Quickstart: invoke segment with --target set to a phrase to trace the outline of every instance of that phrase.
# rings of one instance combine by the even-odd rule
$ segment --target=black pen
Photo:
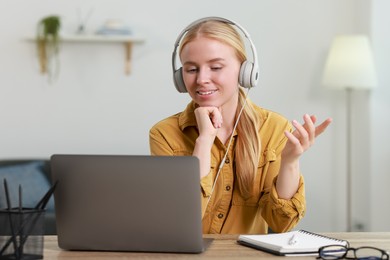
[[[22,188],[20,184],[19,187],[19,212],[21,213],[23,208],[22,205],[23,204],[22,201]]]
[[[35,207],[35,209],[45,209],[46,205],[48,202],[51,196],[54,192],[56,188],[58,181],[56,181],[41,199]]]
[[[23,223],[23,213],[22,215],[23,210],[22,187],[19,183],[19,190],[18,188],[19,194],[19,218],[20,223]],[[23,245],[20,241],[22,240],[22,232],[18,232],[19,236],[19,251],[18,249],[19,256],[22,256],[23,254]]]
[[[4,187],[6,198],[7,207],[9,211],[12,209],[11,205],[9,192],[8,187],[7,181],[8,180],[4,179]]]

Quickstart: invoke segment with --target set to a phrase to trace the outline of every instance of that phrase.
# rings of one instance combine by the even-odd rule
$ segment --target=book
[[[259,235],[239,235],[237,242],[243,245],[277,255],[289,256],[298,255],[318,255],[318,251],[320,247],[328,245],[339,245],[348,246],[349,242],[348,241],[330,237],[315,233],[304,230],[297,230],[288,232]]]

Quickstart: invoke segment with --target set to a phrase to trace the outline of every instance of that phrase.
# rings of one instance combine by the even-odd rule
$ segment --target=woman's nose
[[[210,81],[210,75],[209,70],[205,69],[199,69],[197,77],[197,83],[200,84],[205,84],[210,83],[211,79]]]

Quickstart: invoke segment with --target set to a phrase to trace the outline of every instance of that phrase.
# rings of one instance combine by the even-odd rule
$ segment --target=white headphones
[[[245,36],[249,41],[253,57],[253,62],[246,60],[241,65],[238,81],[241,87],[247,88],[251,88],[256,86],[258,79],[258,73],[259,75],[257,56],[256,49],[249,35],[245,29],[236,23],[230,20],[224,18],[218,17],[206,17],[197,20],[193,22],[184,29],[179,35],[175,43],[174,50],[172,54],[172,58],[173,78],[176,89],[181,93],[187,92],[183,79],[182,71],[182,67],[176,69],[176,60],[177,50],[181,40],[186,33],[193,27],[200,23],[207,21],[218,21],[234,25],[239,29],[240,29]]]

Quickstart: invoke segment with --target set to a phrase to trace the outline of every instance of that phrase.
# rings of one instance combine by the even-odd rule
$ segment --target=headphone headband
[[[181,31],[176,40],[174,45],[174,49],[172,55],[172,64],[174,83],[176,88],[179,92],[183,93],[187,92],[182,76],[182,68],[176,68],[176,61],[177,51],[181,41],[185,34],[192,28],[197,25],[206,21],[218,21],[233,25],[237,27],[244,35],[248,40],[250,44],[252,55],[253,62],[246,61],[245,60],[241,66],[239,78],[239,83],[242,87],[249,88],[256,86],[258,79],[258,67],[257,54],[255,46],[253,43],[249,34],[244,28],[237,23],[231,20],[221,17],[211,16],[198,19],[191,23]]]

